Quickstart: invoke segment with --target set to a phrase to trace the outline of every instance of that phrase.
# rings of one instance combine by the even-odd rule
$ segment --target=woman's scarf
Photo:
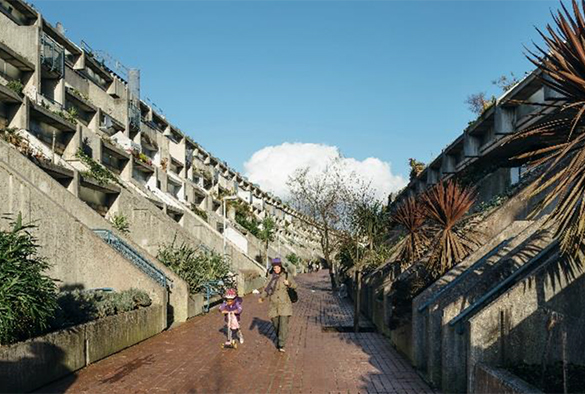
[[[281,275],[274,272],[273,271],[271,280],[270,280],[265,289],[266,294],[269,296],[271,296],[274,292],[276,285],[277,282],[280,276]]]

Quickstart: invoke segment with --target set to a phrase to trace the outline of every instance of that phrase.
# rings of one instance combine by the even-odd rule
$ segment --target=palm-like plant
[[[473,188],[464,188],[450,180],[445,183],[441,182],[425,192],[421,197],[425,212],[430,221],[429,226],[433,236],[431,242],[431,250],[428,262],[428,269],[431,274],[440,276],[468,255],[477,243],[477,233],[472,229],[464,227],[464,217],[475,202],[475,192]]]
[[[573,0],[573,16],[561,2],[562,9],[553,17],[557,30],[547,25],[548,36],[537,29],[547,45],[545,49],[535,45],[536,51],[529,51],[528,59],[549,78],[543,78],[543,83],[562,94],[565,100],[557,119],[553,120],[519,133],[517,137],[522,138],[538,136],[549,142],[548,146],[527,153],[518,157],[530,159],[533,165],[543,165],[546,169],[531,189],[533,197],[547,189],[547,194],[534,212],[538,212],[556,201],[556,206],[548,219],[559,223],[555,235],[560,241],[561,252],[573,262],[576,257],[580,261],[585,261],[581,248],[585,235],[585,126],[583,116],[585,109],[585,19],[577,3]],[[581,7],[585,10],[585,1]]]
[[[423,255],[429,242],[425,226],[426,217],[421,201],[411,196],[397,208],[391,219],[395,223],[402,227],[406,232],[406,236],[401,245],[399,250],[399,254],[398,258],[403,266],[410,266]]]

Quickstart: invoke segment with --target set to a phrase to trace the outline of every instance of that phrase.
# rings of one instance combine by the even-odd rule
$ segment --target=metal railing
[[[119,252],[127,259],[163,287],[167,289],[172,288],[172,280],[166,276],[164,272],[159,269],[143,257],[133,248],[112,232],[113,231],[102,229],[93,229],[94,233]]]
[[[45,33],[42,33],[40,38],[41,42],[41,49],[40,53],[41,59],[41,63],[47,67],[51,72],[56,72],[59,76],[63,76],[64,72],[64,59],[65,61],[64,50],[62,46],[61,46]]]

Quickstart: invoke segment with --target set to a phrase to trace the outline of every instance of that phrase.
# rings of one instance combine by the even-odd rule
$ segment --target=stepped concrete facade
[[[442,181],[454,179],[474,185],[478,196],[474,211],[482,216],[475,228],[479,231],[481,242],[469,256],[418,295],[413,301],[411,314],[392,324],[396,302],[392,284],[415,274],[418,264],[401,271],[399,262],[394,259],[363,278],[361,309],[391,341],[395,347],[409,359],[427,381],[444,392],[455,393],[489,392],[495,387],[520,393],[533,388],[504,370],[510,366],[524,364],[550,365],[562,360],[563,350],[569,363],[583,364],[583,354],[572,345],[563,345],[563,334],[569,344],[582,344],[585,340],[584,331],[576,329],[583,323],[583,267],[565,265],[559,257],[558,245],[551,235],[555,226],[545,221],[553,206],[536,216],[530,214],[546,194],[546,190],[535,196],[530,193],[529,186],[540,174],[541,168],[529,168],[517,157],[520,153],[543,146],[544,141],[533,139],[514,140],[514,134],[540,123],[555,120],[559,110],[548,104],[563,104],[562,96],[543,84],[539,70],[528,75],[496,101],[494,105],[486,110],[416,176],[412,177],[406,188],[393,198],[393,204],[400,204],[407,196],[414,196]]]
[[[260,285],[266,270],[266,257],[295,255],[303,262],[320,260],[320,249],[316,231],[304,216],[252,183],[201,146],[140,97],[139,70],[126,68],[91,49],[87,43],[75,44],[66,37],[61,25],[53,26],[27,2],[0,0],[0,129],[16,133],[25,142],[9,144],[0,140],[0,181],[9,186],[2,189],[3,213],[24,214],[24,220],[37,221],[41,252],[54,264],[51,274],[64,287],[98,288],[111,287],[119,291],[134,286],[148,291],[156,302],[166,306],[161,327],[182,322],[201,311],[200,302],[194,299],[187,284],[155,258],[160,247],[173,242],[214,251],[227,257],[238,276],[238,287],[242,293]],[[276,222],[276,237],[265,256],[263,243],[237,221],[235,203],[245,207],[251,217],[259,221],[269,216]],[[128,220],[130,231],[124,234],[113,229],[111,218],[121,214]]]

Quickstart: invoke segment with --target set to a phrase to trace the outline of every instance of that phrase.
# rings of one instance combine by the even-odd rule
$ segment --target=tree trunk
[[[269,259],[268,252],[268,244],[267,242],[264,246],[265,263],[267,271],[270,270],[270,266],[271,266]]]
[[[360,310],[361,294],[361,269],[357,269],[355,275],[355,286],[356,290],[354,300],[354,332],[359,333]]]

